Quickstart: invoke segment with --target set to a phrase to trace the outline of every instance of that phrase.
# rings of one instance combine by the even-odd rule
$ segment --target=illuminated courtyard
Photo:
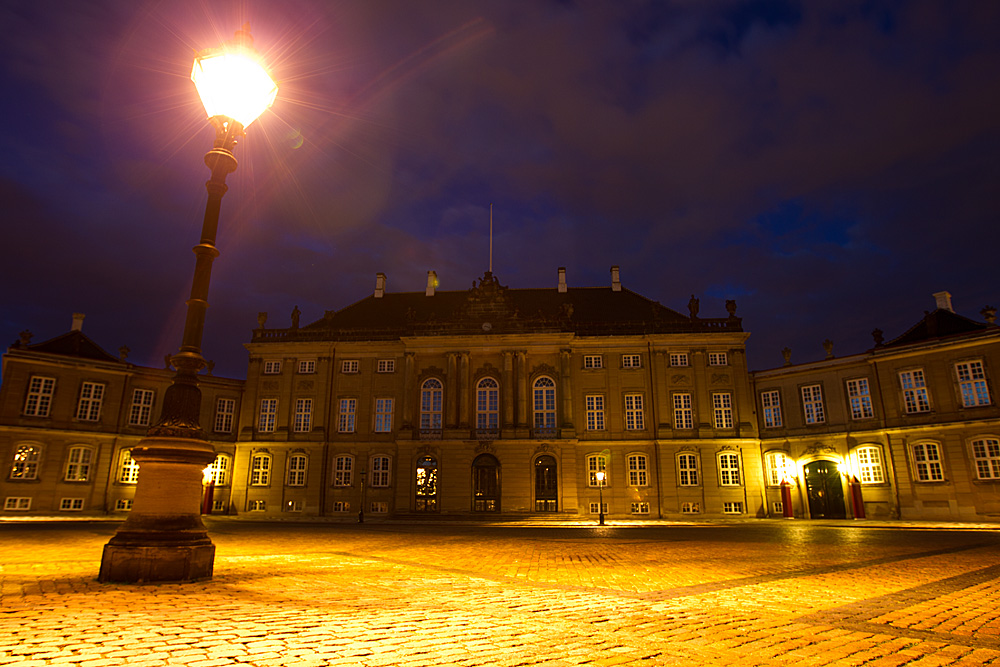
[[[161,665],[542,665],[729,664],[752,665],[981,665],[1000,660],[1000,532],[982,526],[902,525],[764,521],[665,525],[546,525],[264,524],[213,518],[208,527],[218,550],[214,578],[197,584],[113,585],[95,581],[102,547],[116,526],[112,522],[1,523],[2,605],[0,616],[0,665]]]

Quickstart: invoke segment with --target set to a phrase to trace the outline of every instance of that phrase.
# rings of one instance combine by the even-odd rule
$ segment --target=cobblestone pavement
[[[885,527],[775,521],[607,527],[506,525],[494,526],[387,524],[260,524],[214,518],[209,523],[217,554],[213,580],[189,584],[114,585],[95,582],[102,549],[117,525],[111,522],[0,523],[0,665],[187,665],[195,667],[230,665],[547,665],[867,665],[877,667],[1000,664],[1000,533],[995,529],[944,530],[918,525]]]

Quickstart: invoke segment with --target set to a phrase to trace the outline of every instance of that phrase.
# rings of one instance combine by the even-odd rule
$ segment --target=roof
[[[321,319],[300,328],[270,330],[257,328],[254,332],[253,342],[300,340],[391,340],[406,336],[571,332],[580,335],[635,335],[661,333],[716,332],[742,332],[742,319],[735,316],[735,302],[730,302],[728,318],[702,319],[696,315],[686,316],[625,288],[615,291],[611,287],[591,288],[568,288],[562,293],[556,288],[511,289],[502,285],[489,271],[467,291],[436,291],[431,297],[422,292],[384,293],[381,297],[369,296],[337,312],[330,311]]]
[[[30,351],[109,362],[124,363],[121,359],[109,354],[79,330],[73,330],[59,336],[37,344],[26,344],[19,341],[12,344],[11,349],[22,349]]]
[[[938,308],[933,311],[926,313],[922,319],[901,335],[879,347],[884,348],[898,347],[918,343],[983,331],[992,328],[990,324],[977,322],[946,309]]]

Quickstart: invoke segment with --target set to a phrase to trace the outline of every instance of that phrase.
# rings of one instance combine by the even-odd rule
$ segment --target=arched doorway
[[[415,483],[415,512],[438,512],[437,485],[438,468],[436,459],[431,456],[424,456],[417,461]]]
[[[535,512],[556,512],[558,508],[558,496],[557,465],[554,457],[547,455],[539,456],[535,463]]]
[[[495,457],[489,454],[482,454],[474,460],[472,468],[473,478],[473,511],[478,512],[498,512],[500,507],[500,468],[499,463]]]
[[[845,499],[841,477],[835,462],[827,460],[818,460],[804,465],[804,471],[805,483],[811,519],[846,519]]]

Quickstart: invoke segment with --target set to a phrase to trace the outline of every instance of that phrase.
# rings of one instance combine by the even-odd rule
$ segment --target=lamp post
[[[212,176],[206,184],[208,195],[200,242],[194,249],[196,262],[180,350],[170,358],[176,373],[164,396],[161,418],[130,453],[140,467],[133,507],[126,521],[104,547],[99,578],[100,582],[126,582],[189,581],[212,577],[215,549],[200,518],[203,469],[215,459],[214,449],[200,426],[201,394],[196,376],[206,365],[201,349],[212,264],[219,253],[215,244],[222,198],[228,189],[224,179],[238,167],[232,151],[247,127],[272,104],[278,88],[259,61],[253,49],[248,23],[222,48],[201,51],[194,61],[192,79],[216,133],[213,147],[204,158]]]
[[[605,483],[606,477],[605,471],[598,471],[596,474],[596,478],[598,482],[599,492],[599,525],[605,525],[605,519],[603,503],[603,487]]]
[[[360,472],[361,488],[361,498],[358,516],[358,523],[364,523],[364,510],[366,490],[366,471],[363,467]]]

